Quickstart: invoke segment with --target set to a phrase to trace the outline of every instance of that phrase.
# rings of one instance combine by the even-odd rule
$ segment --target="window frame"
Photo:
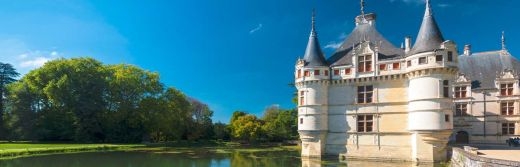
[[[453,60],[453,52],[452,51],[448,51],[447,54],[447,58],[449,62],[452,62]]]
[[[419,57],[418,60],[420,65],[427,64],[428,64],[428,61],[427,57]]]
[[[502,135],[514,135],[515,127],[515,123],[513,122],[503,122],[502,125]]]
[[[442,62],[443,60],[443,55],[436,55],[435,59],[437,63],[438,62]]]
[[[514,115],[514,101],[504,101],[500,103],[500,115],[506,116],[509,115]]]
[[[356,132],[363,133],[375,132],[374,131],[374,119],[375,115],[367,114],[369,115],[357,115],[356,122],[357,123]]]
[[[468,115],[467,110],[467,105],[469,104],[465,103],[456,103],[455,106],[455,116],[466,116]]]
[[[299,101],[300,103],[299,104],[300,106],[305,105],[305,91],[303,90],[301,91],[300,92]]]
[[[513,94],[514,88],[514,84],[512,83],[502,83],[498,86],[500,86],[500,95],[503,96],[512,96]]]
[[[443,96],[441,97],[448,98],[449,98],[449,87],[450,89],[449,84],[449,80],[443,80],[442,84],[443,88]]]
[[[357,87],[357,103],[360,104],[368,104],[373,103],[374,88],[373,85],[362,85]]]
[[[455,98],[466,98],[467,96],[467,86],[455,86],[454,89]]]
[[[392,66],[393,70],[400,69],[400,63],[393,63]]]
[[[371,72],[373,71],[372,66],[372,55],[370,54],[366,54],[368,55],[364,55],[358,56],[358,72]]]

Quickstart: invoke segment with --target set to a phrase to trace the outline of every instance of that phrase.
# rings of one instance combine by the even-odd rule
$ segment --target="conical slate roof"
[[[352,53],[353,47],[358,46],[361,42],[368,41],[374,46],[378,46],[379,53],[378,60],[390,59],[401,56],[404,56],[404,51],[401,49],[396,47],[386,39],[376,30],[375,25],[367,23],[359,23],[344,41],[340,47],[336,51],[327,61],[332,65],[330,66],[351,65],[352,63]],[[375,15],[373,14],[366,14],[369,15]]]
[[[432,11],[429,0],[427,0],[426,3],[426,8],[425,13],[419,32],[417,36],[417,39],[413,47],[408,54],[409,55],[413,55],[419,53],[431,51],[438,49],[442,42],[444,42],[444,39],[440,30],[436,22],[432,13]]]
[[[304,55],[305,65],[305,66],[309,67],[324,66],[328,66],[326,62],[325,58],[318,40],[317,34],[315,30],[315,17],[313,12],[312,22],[312,26],[310,35],[306,50]]]

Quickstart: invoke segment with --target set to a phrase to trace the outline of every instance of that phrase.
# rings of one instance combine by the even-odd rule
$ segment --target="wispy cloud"
[[[334,50],[339,48],[340,47],[342,43],[341,42],[331,41],[323,48],[331,49],[335,49]]]
[[[42,66],[47,62],[54,59],[58,58],[60,55],[60,53],[56,51],[43,51],[38,50],[34,51],[30,51],[19,55],[15,65],[19,66],[20,68],[29,69],[34,69]]]
[[[24,74],[36,68],[40,67],[49,61],[64,56],[63,54],[54,48],[46,50],[35,50],[28,46],[24,41],[17,39],[0,39],[0,62],[4,63],[8,63],[12,64],[19,73]]]
[[[258,24],[258,26],[253,29],[249,31],[249,34],[252,34],[262,29],[263,28],[263,24]]]
[[[450,7],[454,5],[443,3],[441,4],[437,4],[437,7],[442,8]]]

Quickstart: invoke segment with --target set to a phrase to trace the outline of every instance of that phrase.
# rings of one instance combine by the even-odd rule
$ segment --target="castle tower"
[[[302,144],[302,157],[316,157],[320,158],[325,152],[325,144],[328,127],[327,122],[328,119],[327,114],[328,86],[330,77],[329,68],[319,44],[317,34],[315,28],[315,14],[313,10],[311,32],[305,54],[303,59],[298,59],[296,64],[295,77],[295,85],[298,91],[298,130]]]
[[[452,120],[452,108],[453,104],[451,90],[450,86],[458,71],[457,66],[457,51],[455,43],[451,41],[445,41],[433,15],[429,0],[427,0],[425,14],[415,43],[412,49],[406,54],[406,74],[408,77],[408,123],[407,128],[412,136],[412,159],[416,161],[442,161],[446,160],[446,156],[448,138],[453,127]]]

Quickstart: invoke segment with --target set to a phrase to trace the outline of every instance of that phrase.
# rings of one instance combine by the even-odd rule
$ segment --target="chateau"
[[[311,32],[303,59],[298,59],[295,68],[295,83],[298,93],[298,130],[302,144],[302,157],[315,157],[332,156],[362,158],[369,158],[429,162],[446,161],[449,142],[464,143],[504,143],[507,138],[520,135],[520,105],[519,75],[520,63],[506,50],[504,37],[502,35],[502,49],[495,51],[471,53],[471,45],[465,45],[463,54],[459,55],[457,45],[453,41],[445,39],[434,17],[429,0],[427,0],[423,20],[413,47],[411,38],[406,36],[403,47],[396,47],[377,31],[375,24],[376,15],[372,13],[365,14],[362,7],[361,14],[355,18],[356,26],[338,49],[327,59],[320,48],[313,15]]]

